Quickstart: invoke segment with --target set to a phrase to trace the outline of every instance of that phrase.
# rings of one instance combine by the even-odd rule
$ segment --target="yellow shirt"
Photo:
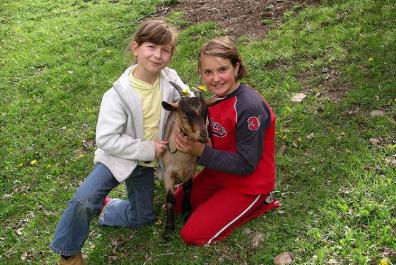
[[[129,75],[129,79],[132,86],[141,97],[141,103],[143,111],[144,136],[144,140],[150,141],[159,139],[159,127],[161,108],[161,103],[162,97],[159,84],[159,75],[153,85],[141,80],[134,77],[132,71]],[[143,166],[150,167],[154,167],[158,165],[158,161],[155,160],[148,163],[143,161],[139,161],[138,164]]]

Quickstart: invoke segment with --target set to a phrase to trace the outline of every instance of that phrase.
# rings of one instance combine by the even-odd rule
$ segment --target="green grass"
[[[209,247],[192,247],[184,245],[177,233],[169,242],[162,242],[163,224],[158,223],[138,230],[102,227],[94,220],[89,238],[83,250],[91,264],[142,264],[272,264],[272,257],[286,250],[294,255],[296,264],[326,264],[333,259],[342,264],[377,264],[385,256],[391,264],[396,264],[396,169],[390,162],[396,154],[395,126],[396,108],[396,4],[390,0],[348,0],[344,1],[324,1],[319,5],[300,10],[291,10],[284,17],[281,25],[269,33],[265,40],[250,42],[240,37],[238,44],[250,72],[246,81],[261,92],[277,114],[277,150],[283,145],[287,146],[286,154],[277,153],[277,188],[275,194],[282,204],[281,208],[251,222],[234,232],[228,239]],[[48,248],[57,222],[67,202],[79,184],[92,169],[96,120],[101,97],[131,60],[126,51],[130,38],[139,20],[155,11],[155,5],[170,1],[79,1],[8,1],[0,3],[0,144],[3,150],[0,154],[0,188],[2,199],[0,203],[0,259],[3,264],[53,264],[57,258]],[[178,12],[168,18],[183,29],[172,65],[187,83],[194,85],[199,81],[196,72],[196,54],[203,41],[223,33],[214,23],[189,25]],[[162,183],[157,183],[155,202],[157,213],[164,219],[161,205],[164,200]],[[252,236],[262,232],[265,240],[254,250],[251,246]],[[307,96],[300,104],[289,101],[296,92],[304,92]],[[342,88],[345,92],[339,100],[334,100],[329,92]],[[385,116],[370,117],[372,110],[385,110]],[[112,196],[126,196],[121,186]],[[379,138],[379,145],[370,144],[370,138]]]

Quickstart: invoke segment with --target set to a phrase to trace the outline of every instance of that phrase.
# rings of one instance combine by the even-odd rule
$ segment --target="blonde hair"
[[[176,46],[177,33],[175,29],[163,20],[158,18],[155,19],[149,19],[143,22],[136,31],[134,35],[133,39],[139,46],[145,42],[151,42],[158,45],[170,44],[172,48],[172,55]]]
[[[227,37],[219,37],[211,40],[202,46],[199,53],[198,58],[198,72],[201,68],[201,61],[202,55],[205,55],[219,57],[226,59],[229,59],[234,67],[239,64],[238,74],[237,72],[236,80],[240,80],[246,76],[246,69],[237,49],[233,41]]]

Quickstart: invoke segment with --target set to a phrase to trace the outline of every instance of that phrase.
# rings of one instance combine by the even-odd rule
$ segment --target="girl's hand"
[[[166,149],[168,142],[169,141],[155,140],[154,139],[155,147],[155,158],[157,158],[161,157],[164,153]]]
[[[197,156],[201,156],[204,150],[205,146],[206,145],[201,143],[189,140],[185,137],[179,133],[176,133],[175,138],[175,144],[177,149],[183,152],[192,154],[193,155]]]

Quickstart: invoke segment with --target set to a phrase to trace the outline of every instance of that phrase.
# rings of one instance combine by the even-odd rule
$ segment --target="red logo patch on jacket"
[[[260,116],[257,117],[253,116],[247,119],[248,125],[249,130],[254,131],[258,130],[260,126]]]

